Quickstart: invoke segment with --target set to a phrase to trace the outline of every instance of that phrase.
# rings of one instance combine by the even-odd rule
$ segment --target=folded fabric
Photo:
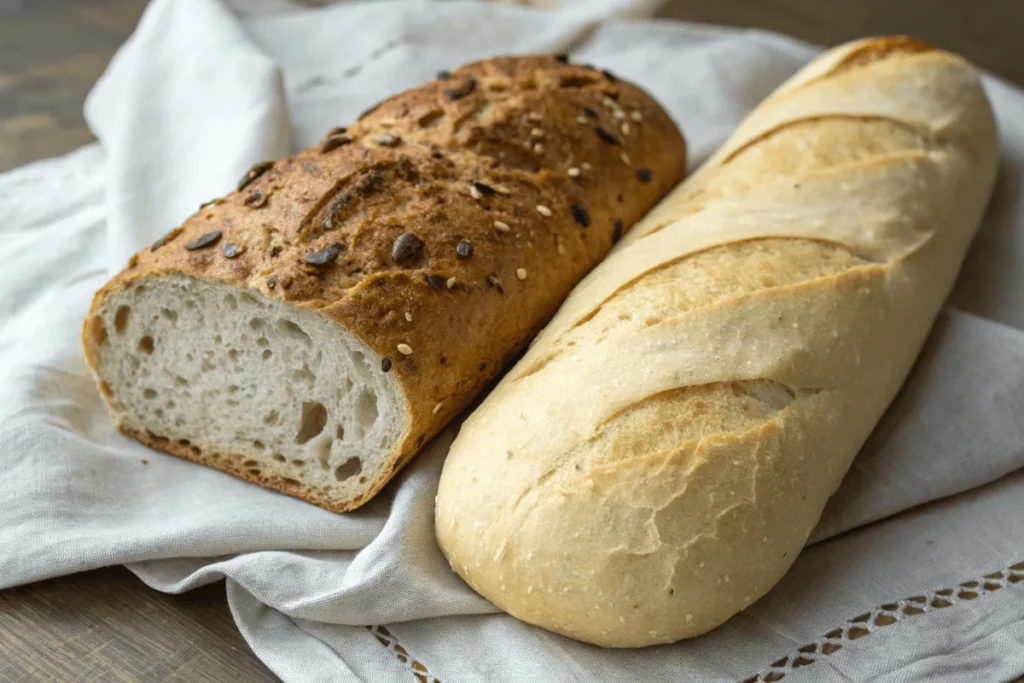
[[[228,191],[251,163],[306,146],[384,96],[429,79],[437,70],[498,53],[564,50],[640,83],[659,99],[682,126],[698,159],[713,150],[752,107],[818,51],[810,46],[763,33],[621,19],[651,9],[625,0],[580,3],[549,12],[469,2],[366,2],[240,19],[214,0],[156,0],[90,97],[86,116],[101,142],[0,176],[0,213],[5,286],[0,292],[0,588],[111,564],[127,564],[147,585],[175,593],[223,578],[236,622],[258,655],[285,681],[332,680],[411,681],[412,656],[434,676],[445,681],[726,681],[773,673],[789,680],[997,681],[1024,672],[1024,564],[1024,527],[1021,523],[1024,455],[1024,179],[1024,93],[994,78],[985,80],[1003,131],[1004,161],[996,195],[955,290],[907,384],[863,450],[792,571],[767,597],[705,638],[639,651],[601,651],[528,626],[496,611],[450,572],[433,539],[433,498],[451,430],[444,432],[373,503],[340,516],[150,450],[119,435],[109,422],[80,355],[79,332],[91,295],[133,252],[173,227],[204,200]]]

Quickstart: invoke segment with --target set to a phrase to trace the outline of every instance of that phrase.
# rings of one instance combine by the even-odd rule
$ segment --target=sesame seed
[[[442,407],[442,402],[438,402],[433,408],[431,413],[435,415],[439,413]]]
[[[557,253],[561,256],[565,256],[567,252],[564,246],[560,241],[557,246]]]
[[[543,216],[548,217],[552,216],[552,212],[551,209],[544,205],[537,205],[536,208],[537,212]]]
[[[629,123],[625,122],[624,121],[621,125],[620,129],[623,135],[629,135],[631,129]]]
[[[409,345],[405,343],[399,343],[396,348],[401,354],[406,355],[411,355],[413,351]]]
[[[618,104],[610,98],[606,97],[602,101],[602,105],[607,108],[612,109],[618,109]]]
[[[499,194],[506,195],[510,195],[513,193],[508,188],[502,185],[493,185],[493,189]]]
[[[593,479],[588,478],[586,481],[586,487],[589,489],[593,489],[595,484],[594,483]]]
[[[413,322],[413,317],[411,313],[411,312],[406,311],[404,315],[405,319],[409,322]]]
[[[534,588],[531,584],[530,586],[527,587],[527,593],[529,594],[533,592]]]
[[[478,188],[474,185],[471,185],[469,190],[471,197],[478,200],[482,198],[482,194]]]
[[[643,119],[642,113],[639,111],[633,111],[630,116],[633,120],[637,122],[641,122]]]
[[[589,171],[593,170],[593,169],[592,165],[586,162],[584,162],[580,164],[580,168],[584,171]]]
[[[630,165],[631,164],[631,160],[628,154],[624,152],[620,154],[620,158],[626,165]]]
[[[619,109],[616,109],[613,113],[614,118],[621,120],[626,118],[626,114],[623,110]]]
[[[454,277],[450,277],[446,282],[446,285],[448,289],[450,289],[454,288],[457,283],[457,279],[453,276]]]
[[[497,220],[493,222],[494,227],[500,232],[506,233],[510,231],[510,227],[502,221]]]
[[[509,449],[505,449],[505,454],[507,459],[512,459],[513,455],[513,452]]]
[[[587,124],[589,123],[588,119],[584,116],[580,115],[581,116],[577,116],[576,121],[581,124]]]
[[[581,173],[580,169],[577,167],[570,167],[568,170],[568,175],[571,177],[578,177]]]
[[[516,271],[516,275],[518,279],[522,281],[527,279],[527,271],[523,268],[518,268]]]
[[[544,152],[544,147],[541,143],[538,143],[534,144],[533,149],[534,153],[540,154]]]
[[[541,121],[542,117],[539,113],[535,112],[531,112],[527,114],[527,120],[534,121]]]
[[[686,614],[685,617],[685,621],[688,622],[692,621],[693,617],[693,615],[691,614]]]
[[[400,139],[394,136],[386,134],[383,134],[376,137],[376,141],[379,145],[388,147],[392,147],[397,145],[400,141]]]
[[[530,133],[532,137],[537,137],[539,138],[544,137],[545,134],[543,130],[539,128],[533,128]]]

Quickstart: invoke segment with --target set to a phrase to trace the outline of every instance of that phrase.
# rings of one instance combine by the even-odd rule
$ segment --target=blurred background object
[[[0,0],[0,170],[10,169],[33,160],[65,153],[92,140],[81,113],[84,97],[111,57],[131,32],[146,5],[145,0]],[[982,4],[968,0],[860,0],[853,2],[809,0],[667,0],[658,15],[664,18],[765,29],[779,32],[825,46],[868,35],[907,33],[964,55],[980,66],[1019,85],[1024,85],[1024,48],[1017,34],[1024,23],[1024,3],[1017,0],[988,0]],[[330,0],[227,0],[237,10],[251,15],[284,11],[291,7],[329,4]],[[516,4],[543,7],[566,4],[566,0],[501,0]]]
[[[271,681],[276,679],[248,650],[227,609],[222,584],[211,585],[177,597],[148,589],[124,568],[110,568],[47,581],[0,592],[0,681],[47,680]],[[81,113],[85,96],[145,10],[146,0],[0,0],[0,171],[70,151],[93,140]],[[663,18],[756,28],[780,32],[824,46],[867,35],[907,33],[962,54],[992,73],[1024,87],[1024,48],[1017,34],[1024,23],[1024,3],[1019,0],[899,0],[858,0],[854,2],[811,0],[667,0],[658,14]],[[325,5],[332,0],[227,0],[236,10],[250,14],[274,13],[293,7]],[[516,4],[550,7],[574,0],[499,0]]]

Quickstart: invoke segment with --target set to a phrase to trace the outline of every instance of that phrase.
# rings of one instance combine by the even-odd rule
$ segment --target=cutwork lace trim
[[[882,605],[850,619],[847,623],[831,630],[815,641],[804,644],[791,653],[776,660],[756,674],[744,679],[741,683],[770,683],[784,679],[791,670],[811,665],[840,650],[847,642],[860,639],[880,629],[911,617],[954,606],[964,601],[974,600],[1012,584],[1024,581],[1024,562],[1018,562],[1003,570],[987,574],[977,579],[965,581],[953,587],[940,588],[926,594],[916,595]]]

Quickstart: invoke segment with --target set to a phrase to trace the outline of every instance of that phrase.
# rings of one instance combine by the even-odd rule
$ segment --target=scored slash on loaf
[[[95,297],[83,334],[86,357],[120,430],[151,446],[340,512],[366,502],[513,358],[556,309],[571,288],[633,224],[679,181],[685,170],[685,144],[675,124],[648,94],[608,74],[551,57],[500,57],[439,74],[438,80],[382,101],[349,126],[330,129],[318,146],[281,161],[257,163],[241,178],[234,193],[206,204],[182,225],[137,254]],[[622,141],[610,135],[620,109],[639,121]],[[642,182],[619,158],[626,149],[638,165],[651,171],[650,182]]]
[[[992,190],[999,148],[993,117],[975,70],[962,59],[906,37],[854,42],[826,53],[784,84],[747,118],[719,151],[625,236],[609,257],[580,283],[518,364],[464,423],[443,467],[436,508],[436,537],[453,568],[486,599],[520,619],[577,639],[605,646],[632,647],[670,642],[709,631],[765,594],[792,564],[856,453],[905,378],[953,281]]]

